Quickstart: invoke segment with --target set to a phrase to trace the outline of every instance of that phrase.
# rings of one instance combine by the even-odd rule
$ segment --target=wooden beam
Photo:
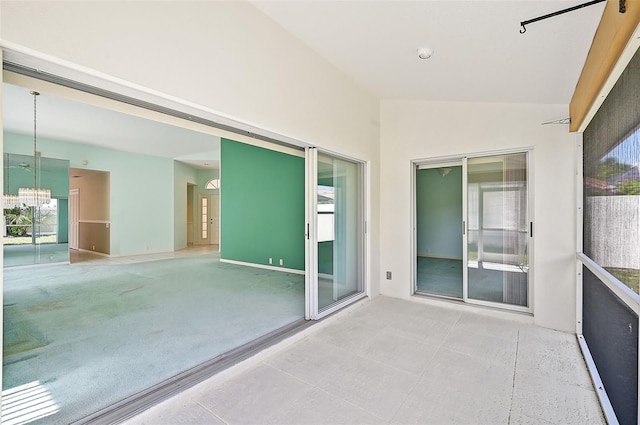
[[[607,82],[615,66],[640,22],[640,0],[626,0],[626,13],[619,13],[619,0],[608,0],[598,27],[575,90],[569,106],[571,120],[570,131],[579,131],[591,109],[598,99],[599,94]]]

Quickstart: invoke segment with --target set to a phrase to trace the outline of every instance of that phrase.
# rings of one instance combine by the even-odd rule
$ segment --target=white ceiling
[[[338,68],[379,98],[445,101],[538,103],[567,104],[570,100],[604,7],[603,3],[529,25],[525,34],[519,34],[520,22],[584,2],[550,0],[528,1],[521,0],[499,1],[472,0],[362,1],[307,0],[263,1],[250,2]],[[218,166],[220,141],[217,137],[84,104],[43,93],[38,99],[38,132],[40,136],[177,159],[204,168]],[[3,84],[3,125],[6,130],[31,135],[33,130],[33,99],[28,89]],[[434,49],[434,55],[428,60],[418,60],[416,49],[424,46]]]
[[[529,25],[525,34],[519,34],[520,22],[585,2],[585,0],[563,1],[554,0],[468,1],[447,0],[443,1],[332,1],[289,0],[285,1],[251,1],[254,5],[341,70],[374,94],[383,99],[409,99],[450,101],[568,104],[576,84],[604,8],[604,2]],[[416,49],[425,45],[435,51],[432,59],[418,60]]]
[[[42,92],[37,99],[37,136],[40,137],[105,147],[125,151],[176,159],[188,163],[197,168],[217,168],[220,156],[220,138],[215,136],[130,115],[70,100]],[[3,88],[3,126],[6,131],[33,136],[33,98],[29,89],[4,83]]]

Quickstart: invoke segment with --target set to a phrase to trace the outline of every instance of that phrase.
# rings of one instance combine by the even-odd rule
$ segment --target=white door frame
[[[417,288],[417,254],[416,175],[418,169],[433,168],[438,168],[449,165],[462,165],[463,183],[463,223],[461,223],[463,230],[463,294],[461,301],[465,303],[486,306],[495,308],[529,313],[533,313],[534,293],[534,235],[533,231],[534,191],[533,168],[534,150],[530,147],[524,148],[482,152],[463,155],[450,156],[421,159],[411,161],[411,196],[412,205],[411,212],[412,216],[411,225],[411,266],[410,274],[412,281],[410,288],[410,296],[415,296]],[[528,245],[529,267],[528,274],[527,295],[528,307],[471,299],[468,295],[468,221],[467,159],[478,158],[496,156],[516,153],[526,153],[527,157],[527,223],[530,223],[531,232],[527,241]],[[433,298],[450,298],[434,295]]]
[[[317,162],[318,158],[318,150],[314,147],[306,147],[305,152],[305,278],[305,320],[318,320],[342,308],[367,296],[367,276],[366,272],[368,255],[366,250],[367,242],[366,222],[367,214],[366,194],[367,188],[366,179],[367,163],[360,160],[346,157],[332,152],[322,151],[322,153],[341,159],[360,163],[360,191],[361,197],[359,201],[362,206],[359,219],[362,223],[362,240],[359,245],[360,266],[361,270],[360,275],[362,287],[362,291],[345,298],[320,311],[318,304],[318,249],[317,232],[318,228],[317,217],[318,206],[317,202],[318,174]]]
[[[79,189],[71,189],[69,192],[68,207],[68,211],[69,215],[68,219],[69,223],[69,249],[79,250]]]
[[[306,222],[305,234],[305,320],[318,320],[318,266],[317,231],[317,149],[313,147],[309,147],[305,149],[305,224]]]
[[[464,225],[466,204],[466,195],[464,189],[466,186],[466,181],[464,163],[464,157],[460,156],[448,156],[429,159],[424,159],[412,161],[411,166],[412,171],[411,180],[411,212],[412,216],[411,221],[411,255],[412,259],[411,264],[411,271],[410,275],[412,284],[410,288],[410,295],[415,295],[417,288],[417,191],[417,171],[423,169],[429,169],[447,167],[462,166],[463,184],[463,198],[462,202],[463,218],[463,222],[460,229],[464,229]],[[466,264],[466,251],[464,248],[466,245],[466,230],[463,235],[462,247],[463,257],[463,264]],[[442,296],[434,294],[428,295],[436,298],[457,299],[452,297]],[[466,295],[466,286],[463,281],[463,299]],[[463,272],[463,280],[465,275]]]

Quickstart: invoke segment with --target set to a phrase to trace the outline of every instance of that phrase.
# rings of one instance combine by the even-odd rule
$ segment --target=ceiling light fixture
[[[429,59],[433,54],[433,50],[427,47],[422,47],[417,49],[417,53],[419,58],[423,60]]]
[[[444,177],[449,174],[452,170],[452,168],[450,167],[441,167],[443,168],[438,168],[438,171],[442,177]]]
[[[31,93],[34,99],[34,172],[34,183],[33,188],[18,188],[18,195],[20,203],[32,207],[39,207],[50,202],[51,198],[51,190],[42,188],[38,189],[37,184],[38,157],[37,146],[37,97],[39,93],[33,90]]]

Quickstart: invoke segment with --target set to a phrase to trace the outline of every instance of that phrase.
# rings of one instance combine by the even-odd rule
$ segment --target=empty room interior
[[[206,423],[248,424],[427,423],[489,423],[638,424],[640,280],[640,2],[634,0],[582,1],[406,1],[26,2],[9,0],[0,3],[0,24],[4,224],[2,266],[2,422],[7,424]]]

